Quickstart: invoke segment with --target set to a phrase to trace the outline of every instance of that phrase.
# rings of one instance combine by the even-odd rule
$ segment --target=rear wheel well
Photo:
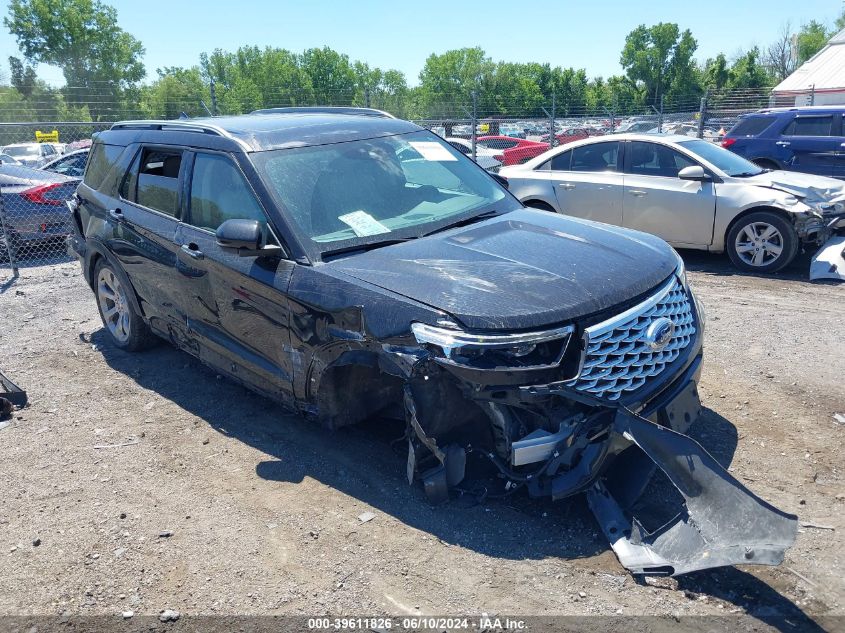
[[[98,263],[103,257],[101,254],[95,251],[90,258],[88,263],[88,267],[85,275],[90,287],[93,289],[95,284],[94,276],[94,272],[96,269]]]
[[[765,169],[772,169],[779,170],[780,166],[775,160],[764,158],[758,158],[751,161],[758,166]]]

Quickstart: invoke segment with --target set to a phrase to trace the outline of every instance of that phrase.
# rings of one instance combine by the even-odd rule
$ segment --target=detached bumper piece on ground
[[[19,407],[24,407],[27,403],[27,394],[12,382],[4,375],[0,372],[0,420],[4,419],[11,414],[14,406]]]
[[[778,565],[783,561],[785,550],[794,543],[798,517],[778,510],[753,494],[727,472],[693,439],[621,410],[614,421],[613,431],[632,441],[655,463],[682,495],[685,503],[678,515],[662,527],[650,533],[634,518],[630,518],[604,485],[598,481],[587,493],[588,502],[621,563],[634,574],[677,575],[708,568],[738,564]]]

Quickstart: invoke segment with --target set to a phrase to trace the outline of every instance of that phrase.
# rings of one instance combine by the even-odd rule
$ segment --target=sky
[[[156,67],[197,65],[201,51],[234,50],[242,45],[275,46],[297,52],[326,45],[373,66],[398,69],[406,74],[409,85],[416,85],[427,56],[456,48],[480,46],[496,61],[537,62],[566,67],[585,68],[589,77],[620,74],[619,57],[626,35],[638,25],[672,21],[691,30],[699,45],[696,57],[703,60],[722,52],[731,56],[756,44],[762,47],[774,40],[783,24],[790,21],[794,30],[813,18],[830,24],[845,5],[842,0],[710,0],[703,2],[672,0],[577,2],[538,0],[429,0],[421,2],[370,0],[339,1],[289,0],[144,0],[111,0],[118,13],[119,26],[143,42],[148,81],[156,78]],[[0,26],[0,74],[8,76],[8,56],[19,55],[14,38]],[[55,86],[64,84],[60,68],[39,65],[39,76]],[[0,0],[2,16],[8,15],[8,0]]]

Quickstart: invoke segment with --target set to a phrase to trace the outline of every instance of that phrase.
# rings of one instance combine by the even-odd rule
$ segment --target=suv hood
[[[665,242],[651,235],[546,212],[524,209],[475,224],[403,243],[376,249],[325,264],[334,270],[449,313],[467,328],[485,330],[518,330],[569,321],[602,311],[646,293],[672,274],[678,263],[675,253]]]
[[[796,172],[782,171],[771,171],[754,176],[740,179],[743,183],[770,188],[782,191],[800,198],[807,204],[838,201],[845,202],[845,182],[832,178]]]

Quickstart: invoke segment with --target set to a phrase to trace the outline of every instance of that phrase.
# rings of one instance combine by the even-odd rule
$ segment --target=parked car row
[[[65,203],[72,196],[81,180],[90,149],[85,148],[60,154],[53,143],[21,143],[5,146],[0,157],[0,192],[3,196],[5,231],[0,230],[0,262],[8,261],[10,252],[17,256],[30,250],[34,245],[60,242],[71,233],[69,212]],[[41,158],[53,156],[45,163]]]

